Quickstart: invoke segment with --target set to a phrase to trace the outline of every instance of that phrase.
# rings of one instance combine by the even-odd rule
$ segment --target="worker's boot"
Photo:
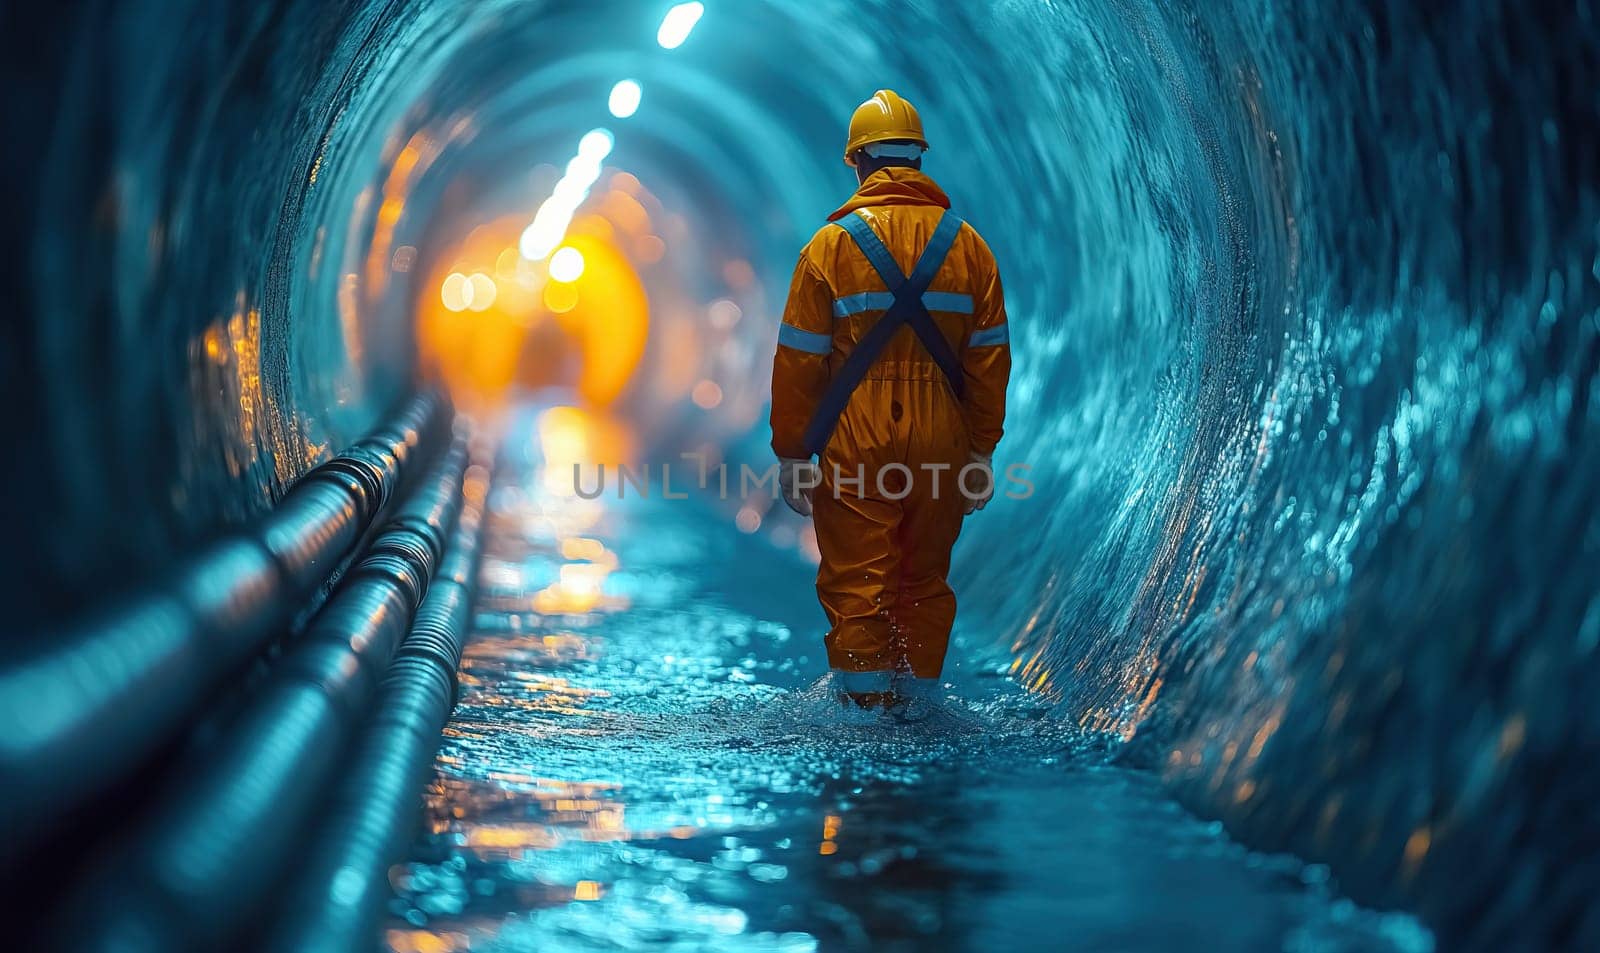
[[[890,711],[904,705],[906,698],[892,691],[881,691],[879,692],[843,692],[840,697],[843,704],[852,705],[865,710],[881,710]]]
[[[939,705],[941,700],[940,680],[933,678],[917,678],[908,671],[897,672],[891,683],[889,693],[897,700],[890,711],[898,720],[905,722],[920,721],[930,716]]]

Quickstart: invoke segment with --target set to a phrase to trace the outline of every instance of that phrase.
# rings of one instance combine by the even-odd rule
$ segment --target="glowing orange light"
[[[521,214],[486,222],[473,229],[454,253],[431,256],[444,264],[426,279],[437,292],[420,298],[416,332],[423,370],[439,375],[460,407],[486,411],[500,402],[513,386],[575,385],[585,405],[603,408],[622,396],[642,358],[650,324],[649,301],[631,259],[612,242],[602,221],[593,234],[570,234],[563,246],[583,260],[582,274],[567,282],[549,280],[548,262],[528,263],[514,251],[524,221]],[[461,320],[463,311],[473,311],[470,322]]]
[[[459,312],[465,309],[470,305],[472,292],[466,276],[458,272],[452,272],[443,282],[441,288],[441,299],[445,308],[453,312]]]
[[[567,245],[583,255],[584,273],[576,286],[582,289],[582,299],[572,313],[572,327],[582,350],[583,364],[578,393],[591,405],[606,406],[615,401],[627,386],[643,356],[650,325],[649,300],[631,262],[614,246],[593,236],[570,236]]]
[[[481,272],[475,272],[467,278],[467,286],[471,291],[468,307],[475,312],[483,312],[493,305],[497,296],[498,290],[494,282],[488,275]]]
[[[519,263],[523,261],[516,247],[507,247],[496,257],[494,269],[496,276],[508,280],[519,278],[520,273]]]
[[[1416,829],[1409,837],[1404,848],[1404,859],[1409,872],[1413,871],[1425,857],[1431,846],[1431,832],[1428,826],[1423,826]]]
[[[596,479],[596,464],[609,461],[612,468],[607,478],[615,480],[617,462],[632,459],[634,449],[627,431],[607,416],[572,407],[553,407],[540,414],[537,430],[540,449],[545,465],[545,488],[554,495],[576,498],[573,467],[582,467],[584,486],[592,486]],[[590,558],[597,562],[615,563],[615,557],[596,542],[574,538],[571,544],[576,552],[589,554],[569,558]]]
[[[564,314],[573,310],[579,302],[579,290],[575,284],[553,281],[546,285],[543,294],[543,304],[552,312],[558,314]]]
[[[570,537],[562,540],[561,545],[562,557],[569,560],[580,560],[599,561],[609,554],[601,540],[581,537]]]
[[[584,214],[575,219],[568,229],[568,236],[583,235],[597,238],[607,242],[615,242],[616,234],[611,222],[600,215],[592,214]]]
[[[386,931],[384,938],[387,944],[387,948],[395,953],[450,953],[468,948],[466,936],[459,934],[438,934],[423,930],[391,930]]]

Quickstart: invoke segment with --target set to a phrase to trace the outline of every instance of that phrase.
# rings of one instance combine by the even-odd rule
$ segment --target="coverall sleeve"
[[[962,357],[965,380],[964,408],[972,451],[985,456],[991,456],[1003,433],[1006,392],[1011,366],[1009,328],[998,270],[985,246],[984,251],[985,265],[974,302],[974,328]]]
[[[809,456],[805,447],[804,433],[830,378],[829,360],[833,338],[832,291],[808,255],[803,253],[795,269],[785,309],[773,366],[771,420],[773,435],[772,447],[779,457],[804,458]]]

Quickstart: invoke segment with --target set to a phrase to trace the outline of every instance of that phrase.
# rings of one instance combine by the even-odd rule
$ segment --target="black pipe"
[[[479,475],[470,477],[455,541],[382,685],[374,719],[366,727],[328,809],[309,838],[310,852],[296,863],[291,880],[265,920],[270,926],[264,948],[287,953],[333,953],[372,948],[389,888],[387,869],[404,858],[420,806],[418,794],[431,772],[440,737],[455,703],[458,670],[471,617],[479,553],[482,506],[487,480]]]
[[[257,526],[218,541],[133,600],[105,608],[62,631],[36,639],[37,652],[0,672],[0,868],[7,868],[98,795],[130,777],[180,730],[214,688],[321,598],[402,479],[409,461],[448,433],[449,409],[439,396],[424,393],[412,399],[390,424],[307,474]]]
[[[433,468],[318,613],[219,737],[186,753],[146,821],[137,824],[86,873],[84,883],[71,894],[55,927],[57,943],[68,948],[134,950],[214,949],[265,895],[296,847],[295,832],[301,829],[339,758],[424,595],[445,540],[454,530],[466,457],[464,442],[458,440]]]

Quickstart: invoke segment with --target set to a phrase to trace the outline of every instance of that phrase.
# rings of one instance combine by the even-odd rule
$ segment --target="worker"
[[[995,491],[992,455],[1001,436],[1010,366],[1009,331],[996,262],[983,238],[951,211],[948,196],[920,167],[928,145],[917,109],[893,91],[884,88],[854,110],[843,157],[854,168],[860,188],[806,244],[794,272],[774,358],[771,419],[781,495],[792,508],[813,518],[820,557],[816,588],[831,627],[825,639],[829,664],[842,702],[866,708],[896,709],[939,684],[957,604],[947,578],[952,549],[966,515],[985,506]]]

